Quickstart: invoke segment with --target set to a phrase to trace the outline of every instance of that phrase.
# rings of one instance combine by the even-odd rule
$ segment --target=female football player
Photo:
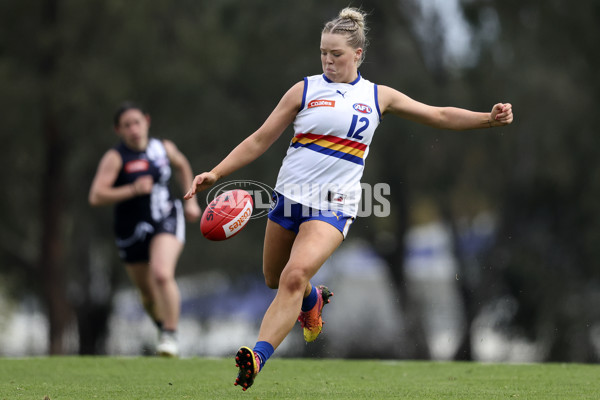
[[[199,191],[256,159],[276,141],[288,125],[293,123],[295,133],[279,171],[264,240],[263,273],[268,286],[278,291],[263,318],[256,345],[252,348],[242,346],[236,355],[238,374],[235,384],[247,390],[268,359],[290,331],[297,319],[302,323],[305,341],[314,341],[322,327],[321,311],[331,295],[328,287],[311,285],[310,280],[344,239],[356,215],[361,193],[360,180],[373,135],[384,114],[391,114],[436,128],[458,130],[498,127],[510,124],[513,119],[510,103],[496,103],[489,112],[475,112],[460,108],[431,106],[421,103],[390,87],[375,84],[362,77],[358,70],[365,53],[365,13],[353,8],[344,8],[338,17],[326,23],[321,35],[320,48],[323,74],[307,77],[290,88],[261,127],[243,141],[211,171],[196,176],[185,198],[190,199]]]
[[[185,202],[183,209],[180,200],[173,198],[168,186],[173,168],[184,193],[193,176],[188,160],[171,141],[149,137],[150,117],[138,105],[127,102],[120,106],[114,116],[114,129],[121,140],[119,144],[105,153],[100,162],[89,193],[89,201],[92,206],[115,205],[114,227],[119,254],[125,265],[129,276],[139,290],[144,307],[159,329],[159,341],[157,347],[157,354],[170,357],[178,356],[179,350],[176,334],[180,311],[180,294],[175,278],[175,268],[184,244],[185,228],[184,216],[189,221],[197,221],[202,211],[195,200]]]

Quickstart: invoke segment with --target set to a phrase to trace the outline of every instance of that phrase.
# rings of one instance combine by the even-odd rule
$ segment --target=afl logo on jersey
[[[370,114],[372,111],[371,107],[370,107],[367,105],[360,103],[356,103],[352,106],[355,110],[364,114]]]
[[[124,167],[124,171],[129,174],[139,172],[147,171],[149,168],[149,164],[148,160],[139,159],[137,160],[133,160],[126,163]]]

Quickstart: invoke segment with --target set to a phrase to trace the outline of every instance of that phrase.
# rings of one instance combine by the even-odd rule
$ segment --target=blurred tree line
[[[516,120],[509,128],[458,133],[438,131],[392,117],[384,118],[370,151],[364,181],[391,183],[392,216],[385,218],[370,217],[356,222],[351,235],[368,239],[388,263],[408,327],[401,357],[426,358],[430,355],[422,334],[422,315],[410,293],[402,266],[405,258],[404,238],[422,201],[433,202],[440,218],[452,228],[467,323],[457,359],[472,359],[471,328],[476,316],[487,306],[508,301],[515,310],[501,325],[506,332],[544,344],[544,360],[598,362],[592,347],[592,328],[600,329],[599,225],[600,165],[598,144],[599,64],[595,44],[600,36],[600,1],[475,0],[451,2],[469,38],[459,54],[450,51],[457,41],[447,24],[450,13],[434,8],[436,2],[416,0],[372,0],[354,4],[369,12],[370,44],[361,72],[369,80],[393,87],[422,102],[487,111],[497,102],[512,102]],[[196,173],[208,169],[261,124],[286,90],[304,76],[321,73],[318,47],[322,25],[349,3],[342,1],[273,2],[266,0],[243,1],[1,0],[0,4],[0,105],[2,112],[0,157],[4,195],[0,197],[0,277],[16,300],[30,294],[40,298],[50,321],[50,354],[65,353],[64,334],[74,323],[79,327],[80,353],[100,353],[115,286],[125,278],[113,245],[112,209],[91,209],[86,201],[89,186],[101,155],[117,141],[111,126],[112,112],[123,99],[139,100],[152,114],[152,135],[171,138],[189,158]],[[178,269],[180,275],[220,267],[236,274],[260,273],[263,224],[257,221],[247,227],[249,233],[232,242],[208,243],[193,226],[188,226],[188,242]],[[261,159],[230,177],[274,183],[288,140],[282,137]],[[472,250],[462,244],[465,231],[481,211],[492,212],[498,224],[494,243]]]

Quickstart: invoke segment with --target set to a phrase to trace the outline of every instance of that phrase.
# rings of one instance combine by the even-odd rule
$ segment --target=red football
[[[228,239],[234,236],[241,231],[251,217],[253,209],[253,199],[249,193],[240,189],[236,189],[225,192],[214,199],[206,208],[203,213],[200,225],[201,232],[207,239],[215,241],[220,241]]]

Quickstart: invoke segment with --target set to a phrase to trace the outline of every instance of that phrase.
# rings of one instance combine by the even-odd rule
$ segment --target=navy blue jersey
[[[151,194],[138,196],[116,203],[114,224],[117,240],[129,238],[134,234],[138,225],[143,226],[140,222],[146,222],[150,225],[160,222],[170,215],[174,207],[173,199],[168,186],[171,175],[170,162],[162,141],[150,137],[147,148],[143,151],[134,151],[125,146],[122,142],[114,149],[119,152],[122,159],[122,166],[114,185],[114,187],[131,184],[140,176],[149,175],[153,177],[154,184]]]

